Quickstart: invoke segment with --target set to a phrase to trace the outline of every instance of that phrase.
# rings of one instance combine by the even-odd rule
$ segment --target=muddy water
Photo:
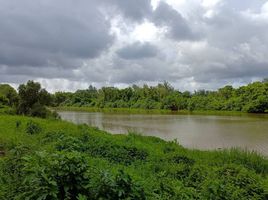
[[[172,140],[177,139],[181,145],[189,148],[206,149],[211,149],[237,147],[250,150],[254,150],[268,156],[268,115],[224,116],[192,115],[169,115],[143,114],[115,114],[82,112],[64,111],[58,112],[64,120],[70,121],[78,124],[83,123],[100,128],[101,129],[115,134],[120,133],[126,133],[130,131],[138,132],[144,135],[156,136],[166,140]]]

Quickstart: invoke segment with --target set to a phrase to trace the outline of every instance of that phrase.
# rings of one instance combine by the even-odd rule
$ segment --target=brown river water
[[[176,139],[183,146],[188,148],[203,149],[215,149],[237,147],[244,149],[256,151],[264,155],[268,156],[268,115],[252,115],[230,116],[198,115],[181,115],[135,114],[113,114],[109,113],[87,112],[59,111],[60,116],[65,120],[80,124],[84,123],[96,127],[114,134],[118,134],[127,133],[133,131],[146,135],[159,137],[165,140],[172,140]]]

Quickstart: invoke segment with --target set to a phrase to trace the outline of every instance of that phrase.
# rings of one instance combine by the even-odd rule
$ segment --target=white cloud
[[[268,1],[265,3],[264,3],[261,9],[261,12],[264,14],[268,14]]]
[[[221,1],[222,3],[222,0],[202,0],[201,4],[204,8],[209,9],[211,9],[218,5]]]

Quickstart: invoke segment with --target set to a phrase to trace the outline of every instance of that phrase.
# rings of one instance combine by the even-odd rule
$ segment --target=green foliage
[[[18,102],[18,95],[15,89],[9,85],[7,84],[0,84],[0,105],[1,103],[5,105],[11,106],[11,107],[16,105]]]
[[[126,165],[128,165],[138,160],[139,161],[146,161],[148,154],[145,150],[138,149],[135,147],[130,147],[128,146],[115,144],[110,141],[108,141],[91,137],[80,137],[82,138],[74,137],[61,137],[56,144],[56,149],[60,151],[72,151],[85,152],[89,154],[93,157],[100,157],[108,160],[115,163],[120,163]]]
[[[31,135],[40,133],[42,130],[39,124],[35,122],[31,121],[29,121],[26,125],[26,133],[27,133]],[[17,127],[17,122],[16,125]]]
[[[142,187],[134,182],[133,181],[131,177],[123,171],[119,169],[119,172],[114,178],[111,174],[104,172],[101,177],[100,181],[99,181],[97,190],[96,199],[103,199],[112,200],[116,199],[120,200],[124,199],[135,200],[137,199],[142,200],[146,199],[144,191]]]
[[[54,105],[59,106],[97,107],[98,108],[114,108],[149,109],[166,109],[174,111],[180,110],[197,111],[241,111],[251,113],[263,113],[268,111],[268,83],[264,81],[262,82],[255,82],[236,89],[228,85],[216,91],[211,91],[201,90],[191,93],[187,91],[182,93],[177,91],[166,82],[153,86],[144,85],[142,88],[135,85],[124,89],[120,89],[112,87],[104,87],[98,90],[92,87],[86,90],[79,90],[74,93],[56,93],[54,96],[55,101]]]
[[[21,84],[18,89],[19,93],[18,92],[19,98],[19,102],[17,108],[17,113],[19,114],[32,116],[37,117],[47,118],[54,115],[44,106],[46,106],[51,105],[52,101],[52,97],[51,96],[46,90],[41,88],[41,85],[37,82],[32,81],[28,81],[27,84]]]
[[[0,157],[0,199],[6,200],[13,199],[34,199],[52,200],[61,199],[81,200],[90,199],[94,200],[105,199],[157,199],[161,200],[194,199],[251,199],[266,200],[268,196],[268,159],[251,152],[242,152],[236,149],[220,151],[198,151],[186,149],[179,145],[177,141],[167,142],[155,137],[144,137],[136,134],[122,135],[111,135],[97,129],[83,125],[79,126],[63,121],[33,118],[20,116],[0,115],[0,150],[6,153]],[[39,129],[38,134],[26,132],[28,125],[34,130]]]
[[[36,155],[24,157],[23,169],[23,178],[24,176],[23,184],[19,189],[23,192],[16,198],[21,199],[45,199],[77,199],[78,195],[83,195],[90,196],[90,191],[88,190],[89,178],[88,165],[85,157],[77,152],[63,153],[59,153],[49,154],[45,152],[37,152]]]
[[[0,85],[0,108],[4,106],[12,106],[17,108],[17,113],[20,114],[45,118],[59,118],[56,114],[48,110],[45,106],[61,106],[80,107],[111,108],[148,109],[164,109],[174,111],[182,110],[195,111],[239,111],[251,113],[263,113],[268,112],[268,85],[265,80],[261,82],[255,82],[236,89],[228,85],[215,91],[198,90],[193,93],[176,91],[169,83],[165,82],[156,86],[152,86],[144,85],[141,87],[135,85],[123,89],[119,89],[114,87],[104,87],[97,89],[92,86],[85,90],[78,90],[74,93],[68,92],[57,92],[53,95],[49,94],[46,90],[41,88],[41,85],[37,82],[29,81],[25,84],[20,85],[18,89],[19,95],[10,85]]]
[[[8,156],[7,158],[3,159],[3,162],[0,162],[1,165],[0,170],[0,194],[2,193],[2,195],[0,195],[1,200],[14,199],[14,196],[17,196],[21,192],[19,188],[23,180],[22,171],[23,164],[23,160],[22,157],[30,153],[30,148],[24,145],[18,144],[18,145],[9,149]]]
[[[7,97],[2,94],[0,94],[0,106],[3,107],[3,106],[8,104],[9,101],[8,101]]]

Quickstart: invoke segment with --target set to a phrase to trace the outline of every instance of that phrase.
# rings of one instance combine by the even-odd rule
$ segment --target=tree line
[[[153,109],[167,109],[175,111],[181,110],[198,111],[239,111],[251,113],[263,113],[268,111],[268,82],[267,79],[261,82],[256,82],[237,88],[233,88],[232,86],[228,85],[215,91],[200,90],[192,93],[188,91],[182,92],[175,89],[167,82],[161,83],[156,86],[143,85],[142,87],[135,85],[123,89],[119,89],[114,87],[105,87],[98,89],[92,86],[84,90],[78,90],[74,93],[66,92],[56,92],[53,96],[55,106],[83,106],[103,108],[130,108]]]
[[[234,88],[229,85],[223,87],[215,91],[199,90],[192,93],[188,91],[182,92],[177,90],[167,82],[161,83],[155,86],[150,86],[146,85],[140,86],[135,85],[122,89],[114,87],[103,87],[98,89],[90,85],[87,89],[82,90],[78,90],[74,92],[58,92],[51,94],[41,87],[40,83],[32,81],[20,85],[17,91],[9,85],[5,84],[0,84],[0,107],[6,106],[14,108],[15,112],[18,114],[42,117],[44,118],[55,115],[51,113],[47,107],[52,106],[56,107],[61,106],[89,107],[108,108],[165,109],[176,111],[180,110],[197,111],[239,111],[251,113],[264,113],[268,111],[268,80],[265,79],[261,82],[254,82],[238,88]]]

